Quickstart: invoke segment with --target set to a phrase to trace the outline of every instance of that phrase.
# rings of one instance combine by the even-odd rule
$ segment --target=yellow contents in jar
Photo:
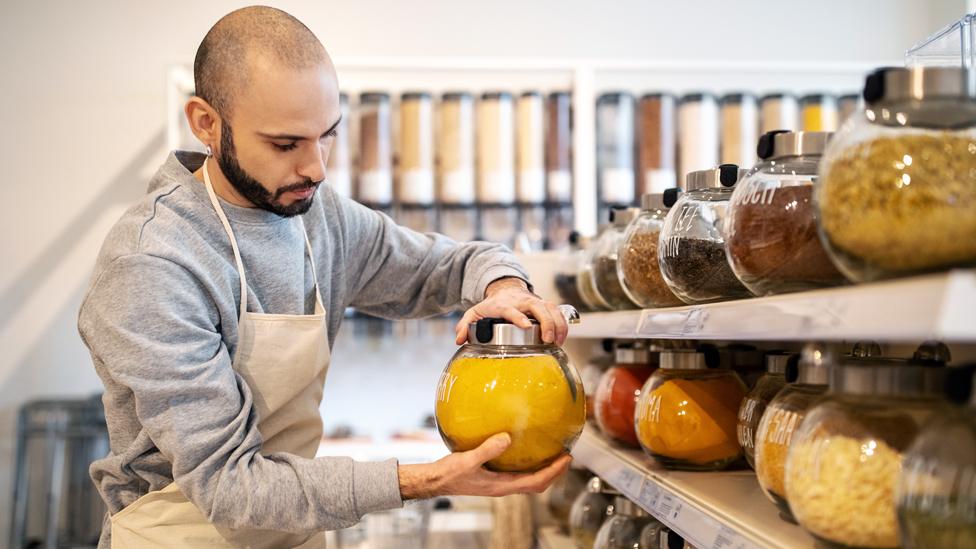
[[[696,465],[704,465],[735,460],[741,453],[736,431],[738,408],[746,394],[745,387],[736,377],[730,376],[708,379],[689,380],[675,379],[663,383],[642,399],[637,414],[637,433],[642,446],[655,457],[663,457],[686,462]]]
[[[538,470],[570,450],[581,432],[585,421],[585,397],[576,377],[549,354],[523,357],[495,358],[460,358],[454,361],[444,373],[438,385],[435,414],[441,436],[452,451],[465,451],[474,449],[494,434],[505,432],[512,436],[512,445],[500,456],[485,465],[493,470],[518,472]]]
[[[881,440],[833,436],[826,438],[814,438],[793,444],[790,448],[786,473],[786,485],[787,499],[795,517],[802,526],[818,537],[849,546],[877,548],[894,548],[900,546],[894,492],[901,468],[901,454]]]

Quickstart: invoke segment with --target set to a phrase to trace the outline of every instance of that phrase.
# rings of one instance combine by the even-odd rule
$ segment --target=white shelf
[[[949,342],[976,343],[976,270],[957,270],[949,272],[878,283],[695,306],[584,314],[581,323],[571,328],[571,338],[639,338],[771,341],[811,340],[847,340],[866,339],[914,342],[931,339]]]
[[[588,426],[571,453],[575,459],[695,546],[701,548],[755,549],[809,549],[815,547],[814,539],[798,526],[786,522],[779,518],[777,509],[763,494],[752,471],[704,472],[666,471],[639,450],[625,449],[610,443],[592,427]]]

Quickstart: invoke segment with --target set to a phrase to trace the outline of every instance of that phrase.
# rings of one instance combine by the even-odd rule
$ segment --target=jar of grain
[[[597,98],[596,109],[596,131],[598,190],[598,199],[602,220],[606,220],[605,213],[613,206],[629,206],[635,201],[635,99],[632,94],[624,92],[603,93]]]
[[[573,189],[572,168],[571,97],[569,93],[564,91],[550,93],[546,102],[546,138],[545,142],[546,186],[547,211],[546,216],[546,249],[558,249],[564,247],[573,228]]]
[[[671,290],[663,278],[658,263],[658,251],[661,232],[668,209],[664,204],[664,194],[656,194],[645,194],[642,198],[642,209],[640,215],[632,221],[626,230],[618,256],[617,270],[622,288],[630,300],[642,308],[670,307],[684,304]]]
[[[713,169],[693,172],[687,176],[685,192],[674,202],[674,193],[666,193],[665,205],[670,207],[661,232],[661,244],[658,249],[659,263],[663,278],[676,296],[689,305],[751,296],[749,292],[734,275],[726,259],[724,248],[724,229],[729,201],[734,187],[746,171],[729,164]]]
[[[946,409],[941,398],[945,369],[936,365],[896,359],[849,357],[831,370],[829,392],[825,399],[811,409],[794,435],[787,455],[785,485],[787,500],[797,522],[816,537],[827,542],[852,547],[875,548],[895,548],[900,546],[895,495],[904,451],[913,443],[924,421]]]
[[[756,429],[755,439],[754,466],[759,484],[766,496],[776,505],[782,518],[789,522],[795,522],[786,499],[785,484],[785,470],[787,454],[794,433],[810,408],[818,402],[828,390],[829,368],[832,361],[828,348],[820,344],[808,344],[803,348],[798,363],[789,363],[785,375],[787,385],[778,392],[767,406]]]
[[[818,236],[813,199],[814,188],[813,184],[822,155],[832,134],[828,132],[799,132],[773,131],[763,135],[756,150],[762,160],[736,186],[732,194],[725,240],[727,258],[737,278],[755,295],[768,295],[840,285],[846,280],[834,266]]]
[[[800,100],[801,110],[802,130],[806,132],[832,132],[837,129],[838,119],[837,101],[833,95],[821,93],[804,95]]]
[[[720,156],[720,164],[734,164],[747,168],[752,167],[756,162],[756,144],[758,137],[759,119],[758,102],[754,95],[747,93],[733,93],[722,96],[720,103],[720,125],[721,129]]]
[[[365,92],[360,95],[359,116],[359,143],[358,181],[355,197],[361,203],[376,209],[387,210],[393,205],[393,183],[392,168],[393,150],[391,132],[391,110],[389,94],[382,92]]]
[[[516,193],[519,210],[520,242],[521,251],[538,251],[543,249],[546,236],[546,216],[545,137],[544,117],[545,107],[542,94],[537,91],[529,91],[521,94],[516,103],[516,164],[517,182]]]
[[[613,208],[610,213],[611,223],[607,230],[603,231],[594,243],[594,250],[592,258],[592,264],[593,284],[596,292],[613,310],[632,309],[637,306],[627,295],[624,291],[618,273],[618,263],[620,247],[623,242],[626,230],[631,221],[636,218],[640,210],[636,208]]]
[[[796,97],[790,94],[781,92],[765,94],[759,101],[760,117],[760,133],[765,133],[776,130],[782,130],[795,131],[799,130],[798,124],[799,114],[799,106]]]
[[[438,109],[436,138],[437,142],[437,181],[438,231],[460,242],[474,240],[477,235],[477,210],[475,206],[474,125],[474,98],[469,92],[457,91],[443,93]]]
[[[519,213],[516,202],[514,102],[511,92],[500,91],[483,93],[477,109],[477,200],[479,208],[479,238],[493,242],[514,246],[519,226]]]
[[[398,174],[395,189],[396,208],[395,217],[398,223],[421,233],[433,232],[437,229],[436,222],[434,168],[433,106],[431,93],[426,92],[408,92],[401,95],[400,110],[399,153]]]
[[[976,264],[976,154],[976,89],[970,69],[942,67],[918,68],[881,68],[867,77],[864,90],[865,110],[852,116],[832,140],[824,154],[815,191],[820,234],[835,263],[846,276],[860,282]]]

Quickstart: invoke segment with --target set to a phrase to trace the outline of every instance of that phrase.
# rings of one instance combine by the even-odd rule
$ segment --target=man
[[[255,7],[235,11],[219,21],[201,42],[194,65],[197,96],[188,101],[185,111],[193,132],[207,148],[208,155],[174,152],[152,179],[146,197],[124,215],[107,236],[79,317],[79,329],[105,387],[104,402],[111,440],[111,455],[92,464],[91,474],[109,508],[99,547],[323,547],[325,530],[351,526],[366,513],[399,507],[406,499],[458,494],[493,496],[542,490],[569,465],[567,455],[540,472],[521,475],[489,472],[481,465],[504,451],[511,439],[502,432],[470,452],[453,454],[432,464],[358,463],[346,458],[314,458],[322,428],[318,410],[332,343],[347,305],[383,317],[415,317],[441,313],[461,305],[469,307],[457,328],[457,343],[464,342],[467,324],[482,317],[502,317],[523,326],[536,317],[546,340],[562,343],[568,328],[556,308],[530,292],[523,269],[503,247],[482,243],[458,244],[444,237],[414,233],[330,190],[324,169],[340,115],[336,73],[326,51],[310,30],[288,14],[271,8]]]

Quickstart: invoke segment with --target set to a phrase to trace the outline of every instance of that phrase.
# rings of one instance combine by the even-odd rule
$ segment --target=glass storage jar
[[[569,248],[561,251],[554,280],[554,285],[561,301],[571,305],[582,311],[590,308],[584,302],[579,290],[578,282],[579,266],[585,251],[584,249],[590,240],[580,236],[578,232],[574,231],[569,235]]]
[[[614,364],[601,377],[595,396],[595,418],[598,426],[603,433],[616,441],[629,446],[639,447],[634,426],[634,417],[636,404],[644,384],[657,367],[658,352],[651,352],[642,342],[618,345],[615,351]]]
[[[577,280],[578,290],[584,303],[590,311],[610,310],[611,306],[596,289],[596,279],[594,271],[597,243],[602,235],[607,231],[611,229],[610,225],[604,225],[599,230],[597,236],[586,244],[580,258]]]
[[[788,363],[786,377],[787,385],[779,391],[769,403],[762,415],[755,434],[754,467],[759,484],[766,496],[775,504],[784,520],[795,522],[786,499],[785,482],[785,471],[787,455],[793,435],[809,409],[819,401],[828,390],[829,370],[832,359],[827,347],[819,344],[808,344],[802,351],[798,363]]]
[[[665,205],[671,207],[661,232],[661,244],[659,248],[659,264],[664,279],[676,296],[686,303],[693,304],[747,297],[751,294],[736,278],[726,259],[724,247],[724,229],[729,201],[735,185],[746,172],[733,165],[726,164],[716,169],[693,172],[687,176],[685,191],[674,201],[675,193],[665,193]]]
[[[642,531],[646,525],[657,522],[643,509],[623,496],[617,496],[614,501],[614,515],[606,519],[598,531],[593,545],[594,549],[632,549],[640,547],[641,535]]]
[[[897,520],[895,494],[904,451],[911,445],[924,421],[945,410],[941,397],[945,369],[937,365],[916,363],[897,359],[847,357],[831,369],[829,394],[810,410],[795,433],[787,456],[785,486],[789,506],[797,522],[817,538],[830,544],[851,547],[895,548],[900,546]]]
[[[578,496],[571,509],[569,523],[570,534],[575,544],[578,549],[592,549],[594,544],[597,533],[604,522],[615,514],[615,508],[613,504],[613,497],[619,494],[597,477],[593,477],[589,482],[585,491]]]
[[[436,392],[435,415],[439,432],[450,451],[473,450],[493,434],[505,432],[512,437],[511,445],[502,455],[486,463],[487,468],[498,471],[531,471],[540,469],[570,450],[581,433],[585,420],[585,401],[580,376],[562,349],[552,344],[543,344],[539,324],[533,320],[531,328],[523,329],[501,319],[486,318],[469,325],[468,342],[458,350],[442,374]]]
[[[556,479],[546,493],[546,502],[548,510],[562,532],[569,534],[569,519],[573,503],[580,494],[586,491],[587,485],[591,475],[585,470],[570,468],[567,472]]]
[[[919,548],[960,549],[976,547],[976,391],[972,391],[975,366],[949,368],[946,386],[954,403],[964,404],[943,416],[938,416],[924,426],[922,432],[905,454],[898,489],[898,511],[901,540],[904,547]]]
[[[672,291],[663,278],[659,265],[658,252],[661,232],[668,209],[664,204],[663,193],[643,195],[641,212],[627,227],[618,255],[617,269],[621,287],[629,299],[639,307],[646,308],[677,306],[684,304]]]
[[[832,140],[824,155],[815,191],[821,237],[838,268],[850,279],[860,282],[976,264],[976,154],[976,90],[970,83],[973,74],[967,69],[942,67],[934,68],[884,68],[869,75],[864,88],[865,110],[852,116]]]
[[[640,210],[636,208],[613,208],[610,213],[611,223],[609,227],[601,233],[594,244],[592,272],[595,291],[613,310],[632,309],[636,306],[625,293],[618,275],[618,255],[628,225],[639,214]]]
[[[750,467],[755,468],[755,444],[758,425],[768,404],[786,384],[785,374],[788,362],[796,356],[786,352],[776,352],[765,355],[766,371],[759,379],[743,400],[738,412],[737,437]]]
[[[642,389],[635,414],[635,426],[639,443],[646,452],[666,468],[696,470],[718,470],[726,467],[741,457],[741,450],[736,437],[737,412],[746,393],[746,387],[735,373],[726,369],[716,369],[717,356],[689,350],[661,351],[659,358],[659,369],[652,374]]]
[[[736,276],[753,294],[761,296],[839,285],[846,279],[838,272],[825,250],[818,235],[813,202],[813,184],[822,154],[832,134],[828,132],[790,132],[778,130],[762,135],[757,148],[761,160],[735,187],[730,203],[725,238],[727,259]]]

